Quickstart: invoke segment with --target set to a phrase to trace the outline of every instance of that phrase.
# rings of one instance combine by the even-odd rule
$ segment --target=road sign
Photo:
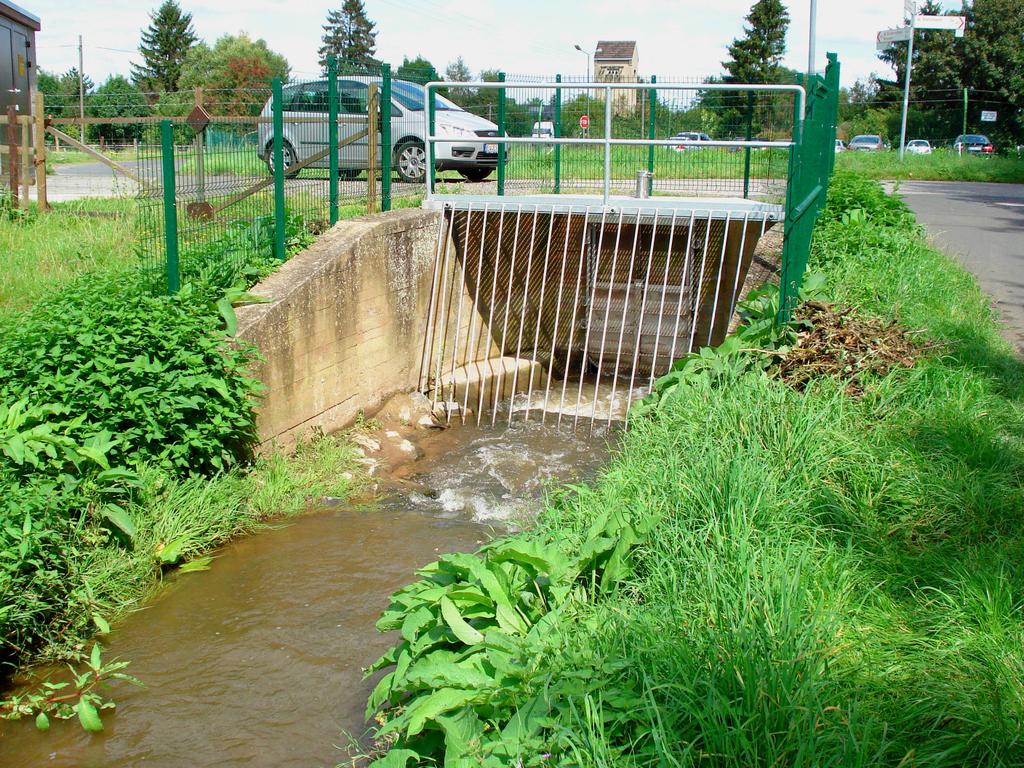
[[[996,122],[997,118],[997,111],[982,111],[981,114],[981,118],[980,118],[982,122]]]
[[[890,47],[895,42],[909,41],[911,38],[912,30],[909,26],[891,29],[883,30],[877,33],[876,40],[876,48],[879,50],[884,50]]]
[[[580,128],[586,130],[589,126],[589,119],[588,115],[584,114],[579,119],[579,124]]]
[[[956,37],[962,37],[966,26],[966,18],[962,16],[940,16],[918,15],[915,20],[915,27],[918,29],[934,29],[953,30]]]

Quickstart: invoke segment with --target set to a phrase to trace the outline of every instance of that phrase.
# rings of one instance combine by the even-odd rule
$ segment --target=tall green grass
[[[1005,156],[983,157],[961,156],[951,150],[937,149],[930,155],[907,154],[901,163],[897,151],[871,152],[844,152],[837,155],[836,164],[837,169],[852,171],[873,179],[906,180],[1004,182],[1024,183],[1024,158]]]
[[[607,547],[595,521],[617,518],[651,531],[634,543],[627,567],[613,559],[564,586],[555,567],[534,558],[534,580],[518,597],[532,610],[557,587],[564,589],[525,635],[509,625],[507,641],[489,629],[489,608],[472,605],[476,588],[495,595],[478,569],[451,581],[452,567],[424,571],[436,590],[458,604],[470,628],[481,627],[481,640],[448,614],[436,627],[407,590],[397,595],[386,619],[424,649],[468,669],[434,666],[433,692],[455,690],[427,701],[412,681],[390,697],[401,705],[383,715],[397,727],[396,765],[409,753],[488,766],[983,766],[1024,766],[1024,365],[1000,336],[986,298],[955,262],[928,247],[907,209],[865,179],[839,173],[815,237],[813,266],[826,274],[828,296],[864,312],[896,318],[940,348],[925,352],[915,366],[866,380],[862,397],[849,397],[842,381],[824,377],[799,394],[756,366],[725,366],[687,376],[645,417],[634,420],[618,454],[597,483],[554,494],[534,529],[497,550],[563,553],[547,562],[570,563]],[[397,656],[395,676],[422,683],[424,671]],[[518,653],[515,667],[499,660],[509,645]]]
[[[96,211],[94,203],[57,203],[52,213],[40,216],[32,212],[24,215],[0,216],[0,251],[3,255],[3,266],[0,270],[0,322],[11,313],[26,309],[45,296],[86,272],[113,268],[132,263],[137,258],[134,250],[135,228],[133,201],[118,201],[102,212]]]

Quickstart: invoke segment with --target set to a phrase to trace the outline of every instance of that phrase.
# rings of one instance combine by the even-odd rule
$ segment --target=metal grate
[[[564,197],[557,204],[528,200],[444,205],[440,219],[420,386],[448,416],[492,420],[554,416],[560,425],[567,416],[574,426],[626,419],[630,404],[648,392],[656,376],[666,373],[677,356],[724,338],[758,239],[782,217],[780,207],[745,201],[728,201],[709,206],[672,200],[606,206]]]

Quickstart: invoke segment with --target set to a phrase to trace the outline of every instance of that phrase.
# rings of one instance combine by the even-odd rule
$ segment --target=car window
[[[410,82],[398,80],[392,80],[392,96],[405,108],[415,111],[422,111],[425,103],[425,90],[423,86]],[[463,111],[461,107],[435,92],[435,109],[439,111],[448,110]]]
[[[366,83],[348,80],[339,80],[338,85],[339,92],[338,101],[338,112],[344,114],[357,114],[366,115],[368,108],[368,88]]]
[[[286,101],[286,110],[294,112],[328,112],[327,95],[327,90],[325,85],[321,83],[313,83],[296,88]]]

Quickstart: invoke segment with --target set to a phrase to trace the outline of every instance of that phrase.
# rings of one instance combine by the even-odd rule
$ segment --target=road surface
[[[1020,355],[1024,356],[1024,184],[1009,184],[966,182],[901,182],[898,192],[936,243],[974,274],[983,290],[992,297],[1006,327],[1004,335],[1015,345]]]

